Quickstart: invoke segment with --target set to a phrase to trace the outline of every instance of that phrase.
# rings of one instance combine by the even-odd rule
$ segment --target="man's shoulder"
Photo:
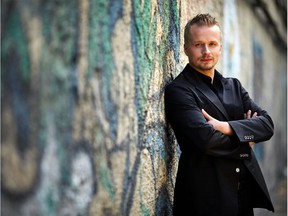
[[[189,87],[193,86],[193,82],[190,81],[193,81],[194,73],[190,71],[188,66],[186,66],[181,73],[177,75],[166,87],[167,88],[184,87]],[[190,76],[190,78],[187,77]]]
[[[183,70],[179,75],[168,84],[167,85],[165,88],[167,89],[165,90],[179,88],[183,88],[192,87],[193,85],[188,81],[183,72]]]
[[[222,79],[222,81],[226,81],[227,83],[227,81],[232,82],[240,83],[239,79],[235,77],[224,76],[224,75],[217,70],[215,70],[215,77],[219,78],[217,79]]]
[[[221,78],[225,81],[223,82],[227,84],[241,86],[241,83],[239,79],[234,77],[226,77],[224,78],[225,77]]]
[[[216,78],[222,81],[222,83],[227,84],[237,85],[241,85],[241,83],[238,78],[234,77],[226,77],[226,76],[224,77],[217,69],[215,72],[215,76],[218,77]]]

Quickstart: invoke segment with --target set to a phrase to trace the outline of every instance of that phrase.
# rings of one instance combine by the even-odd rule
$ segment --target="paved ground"
[[[282,180],[278,186],[277,190],[276,188],[276,193],[274,198],[272,198],[273,200],[274,205],[275,209],[275,213],[273,215],[273,213],[266,210],[258,209],[255,210],[255,216],[287,216],[287,180],[286,178]]]

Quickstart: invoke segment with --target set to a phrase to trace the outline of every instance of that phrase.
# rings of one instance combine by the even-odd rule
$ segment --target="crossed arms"
[[[233,130],[229,124],[229,123],[224,121],[220,121],[216,119],[211,116],[203,109],[201,110],[203,115],[207,121],[208,124],[212,125],[214,129],[219,131],[228,136],[230,136],[234,135],[234,131]],[[253,113],[252,117],[251,114],[252,114],[251,110],[248,110],[247,113],[244,113],[244,119],[248,119],[252,118],[257,117],[257,112]],[[252,147],[255,143],[256,142],[249,142],[250,147]]]

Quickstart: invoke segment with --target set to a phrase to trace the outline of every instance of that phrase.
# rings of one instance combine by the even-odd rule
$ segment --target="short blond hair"
[[[195,16],[195,17],[188,21],[185,27],[184,32],[184,43],[186,44],[188,41],[190,36],[189,33],[191,26],[195,24],[196,25],[201,26],[205,25],[208,26],[212,26],[217,25],[220,29],[220,25],[219,23],[216,19],[216,18],[211,16],[211,15],[207,13],[208,14],[199,14]]]

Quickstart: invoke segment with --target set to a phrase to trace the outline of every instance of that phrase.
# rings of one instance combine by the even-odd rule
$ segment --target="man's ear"
[[[186,44],[184,44],[184,51],[187,56],[187,49],[188,49]]]
[[[222,54],[222,42],[220,45],[220,54]]]

